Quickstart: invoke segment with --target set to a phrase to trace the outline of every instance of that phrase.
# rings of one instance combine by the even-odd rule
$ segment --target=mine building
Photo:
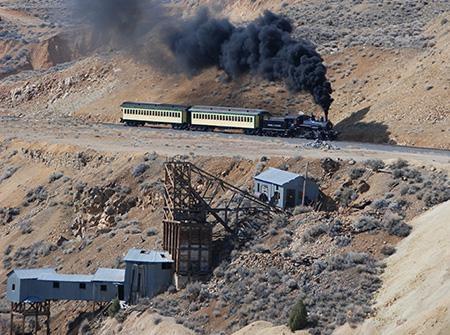
[[[121,269],[99,268],[93,275],[73,274],[59,274],[53,268],[30,269],[15,269],[8,274],[7,287],[7,298],[11,303],[34,302],[40,302],[56,300],[77,301],[91,301],[97,303],[109,302],[116,298],[134,304],[141,298],[150,298],[162,292],[173,283],[173,261],[169,253],[164,251],[149,251],[138,249],[130,249],[124,259],[126,266],[125,270]]]
[[[126,264],[125,277],[125,300],[132,304],[137,303],[140,298],[151,298],[167,289],[172,282],[174,272],[173,265],[174,262],[168,252],[162,251],[149,251],[138,249],[130,249],[124,259]]]
[[[23,302],[41,302],[49,300],[108,302],[116,298],[124,297],[124,283],[125,271],[120,269],[98,269],[94,275],[67,274],[57,273],[54,269],[48,268],[46,269],[16,269],[8,274],[7,287],[7,297],[9,301],[18,303]]]
[[[280,208],[292,208],[302,204],[303,196],[304,191],[305,204],[308,205],[312,204],[318,200],[320,193],[318,186],[315,182],[301,175],[286,171],[274,168],[269,168],[266,170],[254,177],[254,193],[260,200],[271,204]]]
[[[93,301],[102,302],[110,301],[117,297],[120,300],[124,300],[124,286],[126,271],[122,269],[100,268],[95,272],[92,279],[93,293]]]

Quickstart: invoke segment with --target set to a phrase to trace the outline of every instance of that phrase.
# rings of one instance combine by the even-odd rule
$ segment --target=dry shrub
[[[319,237],[322,235],[326,234],[328,232],[328,228],[327,225],[323,224],[318,224],[307,229],[304,233],[302,238],[303,242],[309,242],[309,243],[313,242]]]

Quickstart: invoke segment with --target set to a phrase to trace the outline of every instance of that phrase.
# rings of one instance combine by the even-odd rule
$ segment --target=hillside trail
[[[11,22],[15,24],[18,24],[26,26],[31,25],[39,25],[44,23],[44,21],[37,17],[28,14],[22,11],[21,11],[10,9],[5,8],[0,6],[0,18],[7,21]]]
[[[406,334],[441,335],[450,334],[450,200],[426,212],[412,221],[413,230],[411,235],[399,243],[396,253],[387,260],[387,267],[382,277],[383,286],[376,298],[376,314],[356,329],[352,329],[348,324],[335,331],[335,335],[400,335]]]

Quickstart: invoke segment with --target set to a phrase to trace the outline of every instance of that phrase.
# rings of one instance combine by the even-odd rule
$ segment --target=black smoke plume
[[[74,2],[75,16],[84,23],[91,27],[98,45],[110,46],[129,51],[138,60],[152,63],[167,71],[174,71],[165,52],[164,44],[167,45],[174,57],[179,69],[189,74],[194,75],[209,67],[217,67],[223,70],[232,78],[236,78],[245,73],[256,75],[271,81],[283,81],[292,92],[309,91],[317,102],[323,109],[327,118],[329,108],[333,100],[331,96],[332,90],[326,75],[326,69],[320,56],[310,42],[292,37],[293,28],[290,22],[285,18],[267,11],[253,22],[243,27],[235,27],[229,20],[212,17],[206,8],[199,10],[195,16],[184,20],[173,11],[169,13],[162,0],[66,0]]]
[[[333,100],[331,96],[332,91],[331,85],[326,76],[326,68],[323,64],[323,60],[309,41],[292,38],[293,27],[290,22],[285,18],[268,11],[253,22],[244,27],[236,27],[226,19],[218,19],[211,16],[206,8],[199,11],[195,17],[180,23],[167,34],[166,40],[181,69],[189,74],[194,75],[209,67],[215,66],[224,70],[231,78],[236,78],[243,74],[248,73],[259,75],[263,78],[272,81],[283,81],[292,92],[307,91],[313,95],[315,102],[321,106],[327,119],[329,108]]]
[[[156,29],[159,29],[170,18],[164,6],[162,6],[160,0],[67,0],[72,1],[73,15],[77,20],[90,27],[99,44],[121,48],[123,49],[128,48],[143,47],[152,32]]]

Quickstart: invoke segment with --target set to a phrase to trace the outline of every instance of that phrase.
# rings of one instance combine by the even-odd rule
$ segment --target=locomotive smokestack
[[[199,11],[195,17],[182,22],[168,34],[166,41],[180,68],[188,74],[194,75],[209,67],[215,66],[223,70],[232,78],[236,78],[243,74],[248,73],[258,75],[267,80],[274,81],[283,81],[291,92],[308,91],[313,95],[315,102],[322,107],[326,119],[328,119],[328,111],[333,100],[331,96],[332,90],[331,85],[326,76],[326,68],[321,57],[317,52],[313,44],[303,39],[294,39],[292,35],[293,29],[291,24],[286,18],[267,11],[260,17],[246,26],[242,27],[235,27],[228,19],[218,19],[211,16],[206,8]]]

